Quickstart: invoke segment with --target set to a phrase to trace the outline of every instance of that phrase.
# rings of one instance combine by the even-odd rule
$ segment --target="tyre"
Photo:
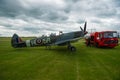
[[[98,48],[99,48],[99,44],[97,42],[95,46]]]
[[[71,46],[70,51],[76,51],[76,48],[73,46]]]

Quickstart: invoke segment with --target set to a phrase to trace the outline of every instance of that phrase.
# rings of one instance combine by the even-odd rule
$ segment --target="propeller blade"
[[[84,28],[84,32],[86,32],[87,21],[86,23],[85,21]]]
[[[84,31],[80,25],[80,28],[83,33]]]

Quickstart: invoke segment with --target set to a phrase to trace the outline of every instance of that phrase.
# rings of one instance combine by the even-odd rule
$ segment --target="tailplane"
[[[12,47],[16,48],[19,47],[26,47],[26,45],[24,41],[22,41],[22,39],[16,34],[14,34],[11,40],[11,43]]]

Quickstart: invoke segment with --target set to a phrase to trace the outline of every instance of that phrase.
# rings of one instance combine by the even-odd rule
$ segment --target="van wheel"
[[[99,48],[99,44],[97,42],[95,46],[98,48]]]

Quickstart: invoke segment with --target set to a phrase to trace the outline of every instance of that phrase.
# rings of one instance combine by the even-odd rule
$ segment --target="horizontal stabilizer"
[[[12,47],[16,48],[19,47],[26,47],[26,45],[24,41],[22,41],[22,39],[16,34],[14,34],[11,40],[11,43]]]

